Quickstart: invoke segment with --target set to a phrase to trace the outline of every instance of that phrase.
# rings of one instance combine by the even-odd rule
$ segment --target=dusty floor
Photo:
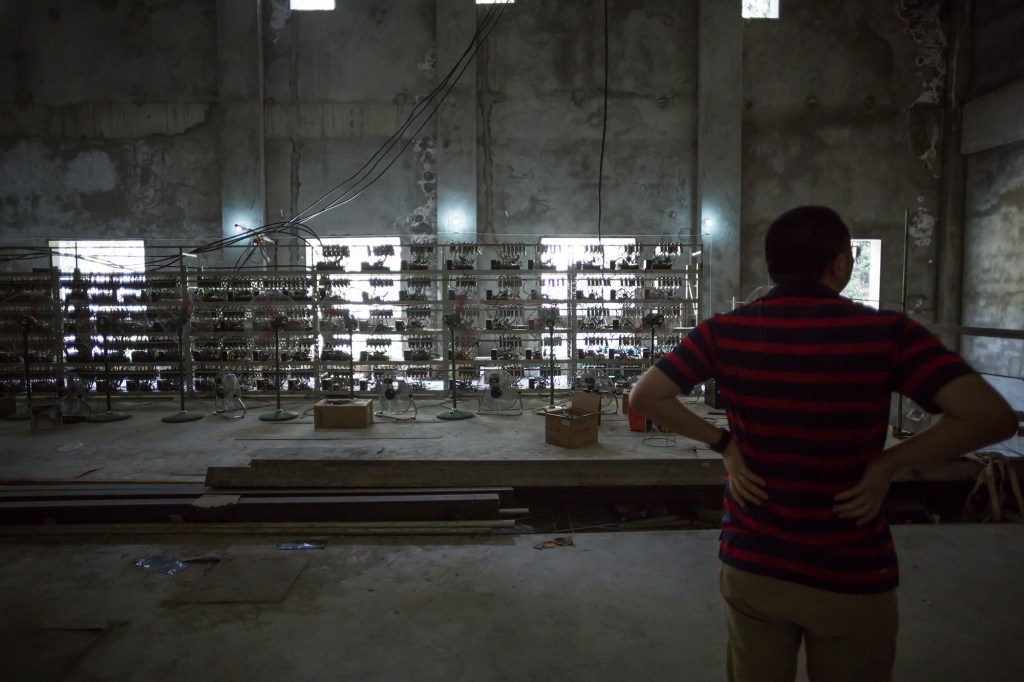
[[[137,528],[90,536],[74,529],[4,529],[0,533],[0,653],[5,679],[18,680],[588,680],[724,680],[724,631],[717,587],[716,530],[576,533],[573,546],[534,549],[547,535],[513,533],[477,536],[351,537],[268,530],[226,535],[199,528],[189,536],[153,534]],[[112,424],[77,424],[33,433],[25,422],[0,421],[1,481],[202,481],[208,466],[243,466],[259,458],[426,459],[568,459],[582,464],[598,459],[714,458],[715,454],[684,439],[652,441],[630,430],[621,413],[603,417],[598,445],[568,451],[544,443],[542,418],[531,413],[547,401],[536,401],[519,417],[481,416],[453,423],[435,419],[447,404],[425,403],[415,423],[378,422],[365,431],[313,431],[311,417],[276,425],[255,418],[272,408],[253,400],[245,420],[228,421],[212,415],[192,424],[164,424],[159,417],[176,412],[174,403],[114,404],[134,416]],[[902,525],[894,528],[903,571],[901,635],[896,679],[911,682],[1024,680],[1024,655],[1018,641],[1024,621],[1024,526],[994,525]],[[192,562],[185,570],[171,576],[135,565],[155,555]],[[325,539],[324,549],[279,550],[278,542]],[[301,413],[312,407],[313,400],[285,405]],[[188,409],[206,411],[210,406],[195,402]]]
[[[0,651],[7,680],[586,680],[679,680],[712,681],[724,679],[722,613],[716,585],[715,530],[575,535],[575,545],[537,551],[533,545],[546,538],[525,535],[464,538],[328,538],[324,550],[275,550],[278,542],[315,538],[253,536],[4,538],[0,543]],[[902,526],[895,529],[904,579],[900,590],[901,632],[895,679],[911,682],[1010,681],[1024,679],[1024,656],[1019,645],[1024,597],[1024,528],[1016,525]],[[195,562],[174,576],[142,568],[136,562],[156,555]]]
[[[177,402],[114,400],[113,409],[133,416],[123,422],[66,424],[51,430],[31,430],[27,422],[0,420],[0,434],[7,454],[0,458],[0,481],[33,480],[121,481],[126,480],[175,481],[202,481],[208,466],[243,466],[258,458],[431,459],[610,459],[660,458],[721,459],[703,444],[675,436],[646,438],[644,433],[629,431],[627,417],[619,412],[602,416],[598,444],[570,450],[544,443],[544,418],[533,413],[551,402],[537,397],[526,401],[523,414],[516,416],[479,415],[463,421],[440,421],[435,415],[451,410],[451,403],[432,398],[419,401],[417,418],[407,423],[378,417],[370,428],[358,430],[314,430],[312,412],[315,399],[285,401],[282,406],[301,415],[296,420],[274,423],[260,421],[258,416],[275,410],[265,399],[250,399],[244,419],[229,420],[210,415],[197,422],[166,424],[160,418],[178,412]],[[212,412],[213,404],[189,400],[186,409],[200,413]],[[707,417],[725,422],[724,414],[711,412],[702,402],[691,406]],[[475,410],[475,399],[459,402],[458,409]],[[103,401],[94,401],[94,409],[103,412]]]

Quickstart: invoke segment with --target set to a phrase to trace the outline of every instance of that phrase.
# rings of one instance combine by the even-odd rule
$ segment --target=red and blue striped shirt
[[[939,411],[932,398],[945,383],[974,371],[956,354],[946,349],[932,333],[902,313],[876,310],[847,300],[823,285],[781,285],[759,300],[702,322],[656,365],[687,393],[698,383],[714,378],[723,399],[729,425],[749,468],[765,480],[769,500],[742,509],[725,489],[720,558],[736,568],[836,592],[875,593],[893,589],[898,583],[898,565],[891,535],[883,514],[862,527],[833,513],[835,495],[856,485],[870,460],[883,454],[893,391],[901,393],[932,414]]]

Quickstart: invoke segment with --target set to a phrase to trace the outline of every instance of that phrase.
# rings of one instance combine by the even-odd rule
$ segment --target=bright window
[[[742,17],[756,19],[779,19],[779,4],[780,0],[742,0]]]
[[[636,238],[565,238],[545,237],[540,240],[538,259],[542,270],[552,270],[551,274],[543,273],[541,277],[541,295],[543,299],[552,301],[551,308],[557,308],[561,321],[559,326],[567,326],[569,315],[569,301],[581,295],[588,299],[593,298],[602,301],[610,300],[613,281],[596,273],[588,277],[588,270],[609,269],[613,262],[622,260],[629,248],[636,245]],[[607,311],[607,319],[621,316],[623,305],[619,303],[609,303],[603,306]],[[555,358],[566,358],[571,351],[565,344],[555,347]],[[574,283],[578,290],[570,291],[566,270],[570,269],[577,269]]]
[[[82,275],[143,273],[145,269],[145,249],[143,240],[54,240],[49,242],[54,258],[54,262],[61,273],[71,274],[78,270]],[[126,297],[138,296],[139,290],[131,287],[123,276],[116,292],[117,303],[122,303]],[[61,288],[61,300],[65,300],[70,293],[66,285]],[[97,294],[98,290],[91,288],[87,292],[92,296]]]
[[[402,335],[394,332],[395,322],[402,319],[404,308],[397,304],[400,298],[401,241],[399,237],[354,237],[334,238],[326,237],[307,246],[307,259],[321,279],[318,285],[326,296],[325,317],[321,322],[322,350],[350,352],[357,361],[364,352],[369,360],[402,360]],[[354,336],[352,350],[348,349],[344,321],[346,315],[357,323],[361,331],[371,333],[370,337],[363,333]]]
[[[83,273],[112,273],[143,272],[145,268],[145,249],[143,240],[55,240],[48,243],[54,253],[55,263],[61,272],[71,273],[77,268]]]
[[[331,10],[335,9],[335,0],[291,0],[290,5],[290,10]]]
[[[877,309],[880,303],[881,239],[855,239],[850,242],[856,256],[853,272],[849,283],[842,293],[846,297]]]
[[[96,317],[112,311],[119,311],[112,318],[119,319],[120,315],[142,311],[144,307],[125,303],[139,295],[140,290],[133,286],[134,277],[123,277],[135,273],[142,274],[145,270],[145,249],[143,240],[54,240],[49,242],[55,264],[64,275],[77,275],[72,279],[63,279],[59,295],[75,331],[66,335],[65,343],[69,360],[81,360],[97,354],[101,349],[94,329]],[[112,287],[115,278],[77,277],[78,272],[82,275],[120,275]],[[132,335],[123,337],[124,341],[133,340],[142,343],[147,339]],[[89,297],[89,303],[83,304],[79,298],[83,293]],[[83,281],[84,291],[76,285],[75,281]],[[133,351],[130,347],[124,350],[129,357]]]

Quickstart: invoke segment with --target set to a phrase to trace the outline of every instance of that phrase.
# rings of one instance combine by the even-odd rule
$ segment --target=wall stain
[[[930,245],[936,226],[936,218],[928,212],[926,208],[921,208],[909,216],[908,227],[908,232],[910,236],[914,241],[914,245],[920,247],[925,247]]]
[[[918,69],[917,73],[922,79],[923,89],[905,111],[908,128],[915,155],[925,164],[932,176],[937,178],[941,176],[941,167],[939,149],[941,142],[941,130],[940,117],[946,78],[946,54],[947,42],[946,29],[939,14],[940,4],[937,0],[900,0],[895,13],[906,26],[907,32],[920,48],[914,62]]]
[[[437,74],[437,55],[436,44],[432,44],[430,48],[425,56],[423,61],[418,64],[418,67],[423,74],[429,78],[435,78]]]
[[[421,168],[418,184],[424,195],[423,203],[408,214],[396,218],[395,225],[401,232],[422,238],[414,241],[421,242],[423,237],[436,237],[437,229],[437,184],[436,171],[437,161],[436,138],[429,136],[415,139],[412,145]]]

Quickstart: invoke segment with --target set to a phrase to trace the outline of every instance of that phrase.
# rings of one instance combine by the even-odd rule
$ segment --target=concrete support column
[[[217,0],[217,24],[219,87],[222,236],[238,235],[237,224],[253,229],[266,224],[263,114],[262,99],[262,0]]]
[[[714,0],[699,0],[697,163],[697,221],[704,240],[705,271],[703,316],[731,310],[733,297],[740,298],[741,174],[742,93],[742,21],[739,4]]]
[[[476,240],[477,235],[476,88],[476,63],[475,58],[466,68],[438,111],[437,126],[437,226],[439,243]],[[439,81],[452,69],[473,37],[477,24],[476,4],[462,0],[436,0],[436,19],[437,71]]]
[[[948,44],[945,114],[943,118],[943,169],[940,211],[937,236],[938,244],[936,294],[936,322],[947,325],[960,325],[961,319],[963,282],[966,178],[966,157],[961,152],[962,137],[963,105],[969,94],[971,39],[970,18],[972,2],[951,3],[947,38]],[[955,348],[959,348],[960,338],[952,335],[943,341]]]

